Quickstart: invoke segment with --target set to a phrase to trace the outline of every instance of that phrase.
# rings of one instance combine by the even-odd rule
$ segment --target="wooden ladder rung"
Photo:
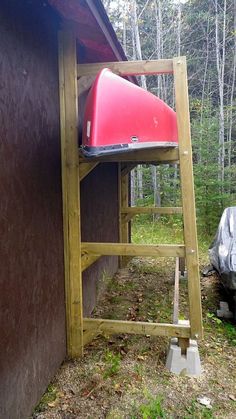
[[[164,336],[173,337],[173,336],[186,338],[190,337],[190,325],[178,325],[162,323],[137,322],[120,320],[98,319],[88,318],[84,318],[83,323],[84,331],[91,331],[95,330],[97,332],[95,333],[104,332],[107,334],[114,334],[125,333],[147,335],[156,336]]]
[[[121,208],[121,213],[124,214],[131,214],[135,215],[142,214],[167,214],[182,214],[182,207],[123,207],[125,208]]]
[[[84,254],[93,255],[103,255],[110,256],[114,255],[133,256],[146,256],[169,257],[185,257],[185,246],[182,244],[170,245],[166,244],[150,245],[135,244],[127,243],[97,243],[81,242],[81,250],[82,258]]]

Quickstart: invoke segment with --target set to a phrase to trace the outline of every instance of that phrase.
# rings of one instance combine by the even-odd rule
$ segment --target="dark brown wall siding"
[[[65,356],[65,318],[62,213],[60,154],[57,35],[59,24],[55,15],[43,0],[1,0],[0,5],[0,204],[0,386],[0,419],[24,419],[28,416]],[[82,182],[82,236],[85,241],[118,241],[117,164],[107,164],[100,166]],[[117,257],[104,257],[84,273],[84,303],[85,315],[89,314],[95,305],[98,282],[103,273],[112,274],[117,268]]]
[[[0,5],[0,197],[0,391],[0,419],[15,419],[27,417],[65,356],[65,326],[63,248],[60,160],[57,45],[57,23],[54,16],[42,2],[1,0]]]
[[[116,163],[99,164],[81,183],[81,200],[82,240],[94,242],[118,242],[119,238],[118,211],[118,171]],[[102,278],[103,274],[108,275],[112,275],[118,268],[118,257],[103,257],[83,273],[84,312],[87,316],[95,306],[98,285],[98,281]]]

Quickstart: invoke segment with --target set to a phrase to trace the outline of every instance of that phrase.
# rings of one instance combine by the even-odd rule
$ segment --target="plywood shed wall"
[[[0,6],[0,153],[1,157],[0,174],[0,231],[1,235],[0,250],[1,269],[0,274],[0,417],[6,419],[15,419],[27,417],[66,355],[63,248],[63,235],[61,179],[59,104],[58,79],[58,57],[57,34],[61,24],[59,16],[45,1],[15,0],[2,0]],[[117,192],[117,165],[113,163],[99,167],[82,182],[82,218],[86,221],[82,228],[83,240],[118,241]],[[112,274],[117,268],[117,258],[105,257],[85,273],[84,284],[85,314],[89,313],[94,306],[96,298],[97,280],[103,273]],[[107,206],[107,195],[111,199]]]

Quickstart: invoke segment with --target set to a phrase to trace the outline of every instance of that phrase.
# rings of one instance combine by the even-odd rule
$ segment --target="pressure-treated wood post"
[[[78,140],[78,106],[77,83],[76,42],[74,34],[69,30],[66,29],[59,33],[59,71],[60,93],[60,112],[61,134],[62,187],[63,193],[63,215],[64,239],[65,290],[66,306],[67,342],[67,352],[69,357],[77,357],[83,355],[83,328],[82,305],[81,250],[80,225],[80,194],[79,171]]]
[[[119,182],[119,235],[119,239],[120,243],[129,243],[129,224],[125,216],[125,214],[122,214],[122,208],[130,206],[129,205],[129,172],[122,176],[122,164],[120,163],[118,164],[119,170],[118,180]],[[121,268],[125,267],[130,259],[129,257],[125,256],[120,256],[119,260],[119,264]]]
[[[184,227],[184,235],[186,250],[186,263],[188,275],[188,287],[190,315],[191,338],[202,337],[202,317],[201,304],[200,281],[198,258],[198,249],[196,223],[194,187],[193,178],[192,151],[191,145],[190,122],[188,94],[186,57],[173,58],[174,77],[176,105],[179,145],[179,157],[180,165],[181,185]]]

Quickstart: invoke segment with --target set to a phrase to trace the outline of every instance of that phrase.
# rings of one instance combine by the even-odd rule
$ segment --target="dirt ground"
[[[204,340],[198,343],[203,371],[200,378],[192,378],[185,375],[175,376],[165,369],[165,365],[168,343],[168,339],[161,337],[140,336],[132,335],[100,336],[85,348],[84,358],[76,361],[67,360],[61,367],[31,418],[38,419],[73,419],[78,418],[105,419],[141,418],[145,419],[166,418],[236,418],[236,329],[233,324],[219,320],[215,315],[220,299],[219,281],[216,275],[201,279],[203,313],[204,321]],[[172,322],[173,300],[174,260],[135,258],[127,268],[119,271],[113,279],[104,277],[107,287],[106,292],[99,301],[93,316],[102,318],[166,322]],[[188,318],[187,287],[186,278],[180,281],[180,319]],[[205,396],[210,400],[209,408],[200,403]]]

